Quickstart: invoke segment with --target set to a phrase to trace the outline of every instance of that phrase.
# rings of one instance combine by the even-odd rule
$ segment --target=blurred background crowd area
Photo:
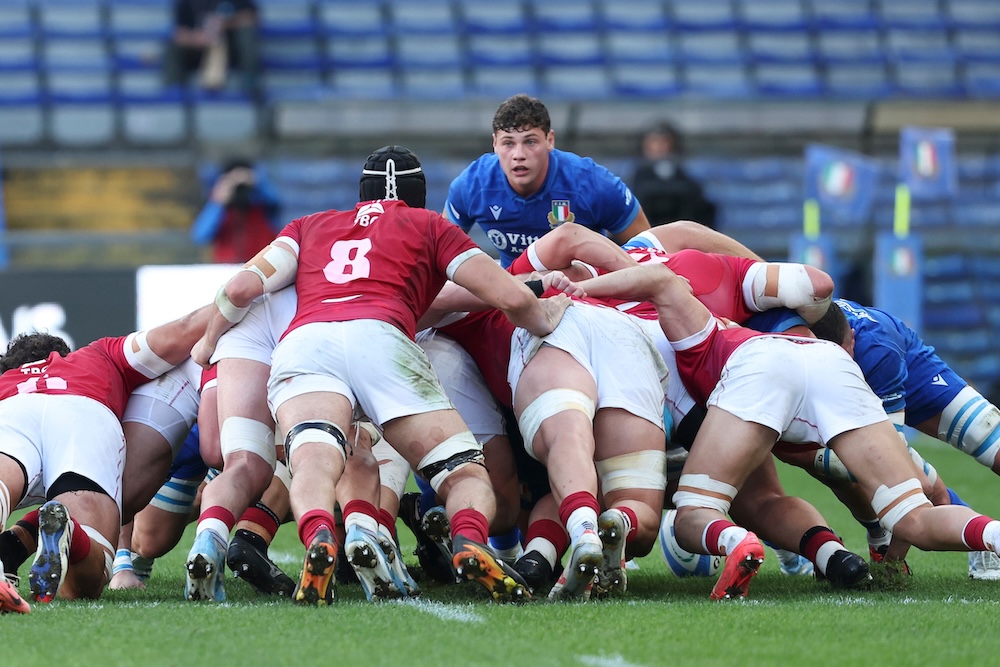
[[[787,259],[790,236],[803,230],[804,146],[817,141],[868,154],[879,168],[879,187],[870,213],[861,218],[823,220],[845,270],[841,295],[868,302],[874,233],[892,228],[899,130],[911,124],[954,128],[957,152],[958,196],[913,206],[912,231],[924,241],[924,336],[973,382],[995,383],[1000,369],[1000,1],[992,0],[172,0],[1,0],[0,5],[0,152],[6,271],[119,268],[209,261],[210,250],[193,242],[190,233],[223,163],[236,155],[250,160],[275,190],[283,222],[316,210],[354,206],[359,166],[371,149],[402,142],[420,154],[428,177],[428,208],[442,210],[450,181],[474,158],[490,150],[490,121],[499,102],[517,92],[540,96],[551,112],[558,147],[592,157],[629,182],[641,157],[640,137],[651,125],[667,120],[684,138],[684,152],[676,158],[716,207],[715,228],[739,239],[768,259]]]

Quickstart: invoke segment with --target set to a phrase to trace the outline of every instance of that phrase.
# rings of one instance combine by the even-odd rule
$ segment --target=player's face
[[[494,152],[498,155],[501,167],[512,189],[520,196],[527,197],[538,191],[544,182],[549,164],[549,152],[554,146],[554,131],[550,130],[547,134],[537,127],[524,130],[501,131],[494,134],[493,139]]]

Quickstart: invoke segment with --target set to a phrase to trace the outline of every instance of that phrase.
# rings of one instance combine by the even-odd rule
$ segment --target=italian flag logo
[[[820,175],[820,184],[822,191],[832,197],[839,198],[846,198],[852,195],[856,186],[856,173],[854,168],[845,161],[835,161],[825,166]]]
[[[937,174],[940,168],[940,160],[937,148],[933,141],[925,139],[918,142],[915,147],[915,153],[913,159],[913,167],[916,174],[923,178],[932,178]]]

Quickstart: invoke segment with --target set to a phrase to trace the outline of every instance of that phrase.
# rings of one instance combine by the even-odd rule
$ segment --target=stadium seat
[[[110,59],[103,40],[94,38],[51,38],[45,40],[42,46],[42,63],[48,68],[110,68]]]
[[[45,91],[52,98],[59,98],[70,101],[104,101],[112,97],[112,91],[110,71],[106,68],[92,69],[83,69],[75,68],[71,69],[49,68],[45,77],[46,84]]]
[[[720,63],[743,63],[744,57],[738,34],[733,31],[712,30],[680,33],[677,40],[678,56],[689,63],[697,64]]]
[[[400,70],[401,88],[401,93],[409,98],[442,100],[461,99],[467,92],[464,74],[461,68],[456,66],[449,67],[409,68]]]
[[[270,68],[264,71],[261,76],[261,82],[262,90],[266,99],[271,101],[284,100],[298,100],[315,99],[323,97],[327,91],[324,74],[318,69],[303,69],[293,66],[282,68]]]
[[[258,135],[259,123],[257,105],[240,95],[214,94],[212,95],[196,95],[193,100],[192,111],[193,133],[198,140],[206,143],[221,142],[225,143],[243,141],[254,138]]]
[[[326,62],[327,67],[335,71],[345,68],[355,68],[378,69],[389,68],[394,64],[389,39],[384,35],[373,35],[371,36],[340,36],[334,39],[326,40],[325,50]]]
[[[22,69],[0,69],[0,102],[37,102],[43,92],[37,72],[32,68],[24,68]]]
[[[309,0],[257,0],[261,35],[266,37],[273,36],[300,36],[307,37],[315,34],[320,30],[313,16],[313,2]]]
[[[40,30],[44,37],[102,37],[105,33],[105,27],[102,4],[96,0],[48,0],[36,3]]]
[[[33,40],[29,37],[5,37],[0,40],[0,69],[34,69],[37,65]]]
[[[606,50],[608,62],[616,64],[668,64],[673,62],[675,58],[675,50],[674,41],[670,33],[660,30],[627,30],[611,29],[606,34]]]
[[[600,35],[593,32],[543,32],[537,34],[537,56],[541,65],[598,65],[604,63],[604,55]]]
[[[971,97],[982,98],[1000,98],[1000,63],[968,63],[963,67],[962,81],[965,92]]]
[[[809,27],[809,22],[805,12],[802,0],[736,0],[737,12],[741,25],[746,32],[750,33],[761,30],[768,31],[786,31],[797,32],[805,34]]]
[[[441,35],[450,35],[454,37],[458,35],[457,21],[450,0],[421,0],[417,2],[389,2],[390,30],[398,36],[422,34]]]
[[[310,71],[320,71],[323,66],[323,59],[318,38],[313,36],[263,35],[260,41],[260,53],[262,66],[265,71],[272,68],[279,69],[292,69]]]
[[[844,64],[827,64],[825,71],[825,89],[831,97],[856,100],[875,99],[891,95],[892,89],[886,68],[881,63],[875,64],[856,64],[852,63]]]
[[[734,31],[738,26],[738,20],[730,0],[701,0],[694,2],[687,0],[671,0],[670,2],[674,24],[680,31]]]
[[[529,11],[533,17],[535,31],[544,32],[599,32],[600,19],[593,4],[579,0],[528,0]]]
[[[332,93],[337,96],[359,99],[374,99],[381,100],[393,98],[399,95],[399,91],[393,70],[385,68],[378,67],[374,68],[337,68],[328,74],[328,80]]]
[[[20,99],[5,99],[0,96],[0,148],[7,146],[29,146],[40,142],[45,137],[45,121],[40,97],[24,97]]]
[[[497,34],[526,34],[529,29],[529,23],[521,2],[504,3],[493,0],[459,0],[457,4],[465,30],[470,34],[480,34],[484,33]]]
[[[756,63],[789,64],[807,64],[812,66],[815,60],[815,55],[809,35],[805,32],[790,32],[766,30],[759,30],[751,33],[746,36],[748,56]]]
[[[165,40],[156,37],[113,34],[110,39],[111,55],[115,67],[135,69],[144,68],[160,68],[165,44]]]
[[[64,147],[96,147],[109,144],[115,139],[117,122],[115,106],[110,98],[100,101],[80,102],[71,98],[50,98],[48,106],[48,136],[56,145]]]
[[[759,64],[754,69],[754,77],[756,89],[759,94],[766,96],[791,97],[805,97],[818,96],[824,92],[824,87],[816,69],[812,64],[786,64]]]
[[[923,97],[953,97],[961,95],[964,91],[959,82],[955,64],[950,62],[936,62],[900,61],[895,64],[895,90],[903,95]]]
[[[453,34],[445,34],[439,35],[419,34],[399,34],[395,40],[395,62],[403,70],[412,68],[425,69],[431,68],[456,69],[463,65],[464,57],[458,36]]]
[[[1000,204],[995,201],[957,201],[954,206],[954,217],[956,225],[968,227],[980,227],[984,229],[995,226],[1000,218]]]
[[[944,25],[944,18],[937,0],[875,0],[876,13],[881,25],[886,28],[929,29],[938,28]]]
[[[472,69],[471,92],[488,98],[501,99],[517,93],[537,94],[539,90],[538,80],[534,67],[525,65],[517,66],[493,66],[483,65]]]
[[[382,3],[375,0],[371,0],[367,2],[358,2],[354,0],[321,0],[317,7],[318,21],[320,30],[329,37],[346,36],[362,36],[382,34],[385,29]]]
[[[957,281],[939,282],[928,283],[924,288],[923,299],[924,303],[934,305],[973,301],[975,297],[975,289],[971,281],[967,279]],[[948,347],[955,348],[954,343]],[[979,333],[986,334],[985,330]]]
[[[8,0],[0,6],[0,39],[30,37],[34,35],[36,27],[29,0]]]
[[[699,96],[730,98],[748,97],[752,90],[746,66],[741,63],[729,64],[700,64],[688,63],[682,68],[683,78],[683,92]]]
[[[884,32],[886,55],[890,60],[898,60],[905,59],[917,61],[952,61],[955,55],[946,30],[942,28],[936,29],[890,29]]]
[[[139,96],[121,95],[121,119],[123,138],[131,145],[142,146],[146,145],[157,146],[180,145],[188,140],[189,134],[187,109],[180,94],[165,94],[159,96],[147,95]]]
[[[970,30],[1000,30],[1000,4],[992,0],[944,0],[945,10],[948,25],[957,31]]]
[[[169,3],[162,2],[158,0],[111,0],[108,6],[108,33],[113,36],[134,37],[151,37],[163,39],[168,37],[172,29],[173,21]]]
[[[973,303],[951,303],[953,304],[929,305],[924,308],[923,319],[924,326],[930,329],[942,329],[975,328],[982,327],[985,323],[984,311],[977,305]]]
[[[961,61],[970,62],[1000,63],[1000,29],[979,30],[965,29],[954,33],[953,40],[956,55]]]
[[[883,49],[879,35],[876,31],[864,30],[842,30],[844,31],[820,32],[817,36],[817,53],[821,60],[828,63],[882,63],[884,59]]]
[[[551,65],[543,69],[541,80],[542,93],[546,96],[570,100],[602,100],[607,99],[612,91],[612,87],[607,70],[603,65]]]
[[[643,0],[597,0],[598,15],[603,22],[605,29],[625,32],[632,31],[666,31],[670,24],[662,3]]]
[[[532,65],[534,61],[534,53],[532,45],[527,35],[512,35],[476,34],[468,36],[466,55],[470,64],[474,67],[499,65],[520,66]]]
[[[828,30],[859,29],[875,29],[878,25],[876,18],[872,10],[869,0],[805,0],[811,7],[812,20],[814,27],[821,33]]]

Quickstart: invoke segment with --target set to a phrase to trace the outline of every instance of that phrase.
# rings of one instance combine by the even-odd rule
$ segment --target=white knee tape
[[[259,456],[267,462],[274,468],[276,461],[276,451],[274,439],[274,432],[270,426],[256,420],[243,417],[233,416],[225,419],[222,426],[220,436],[221,450],[223,458],[237,451],[247,451]]]
[[[124,344],[124,352],[128,363],[146,377],[152,379],[157,377],[172,369],[174,365],[165,361],[152,351],[147,342],[147,335],[145,331],[130,333]]]
[[[827,447],[820,447],[817,451],[815,456],[813,465],[815,472],[825,477],[836,480],[851,482],[856,482],[857,480],[851,472],[845,466],[834,451]]]
[[[484,459],[482,445],[478,443],[470,431],[464,431],[445,440],[431,450],[418,464],[418,469],[423,477],[429,482],[434,490],[438,492],[443,481],[455,471],[471,463],[484,464]]]
[[[400,454],[383,439],[382,439],[371,449],[379,464],[379,473],[381,486],[388,488],[399,498],[403,495],[410,472],[410,465]]]
[[[533,457],[537,459],[533,451],[533,440],[544,420],[566,410],[577,410],[587,415],[589,419],[593,420],[596,410],[595,403],[585,394],[579,391],[570,389],[553,389],[543,393],[528,405],[518,419],[519,428],[523,437],[525,450]]]
[[[9,489],[1,479],[0,482],[0,530],[5,528],[9,518],[11,505]]]
[[[289,251],[270,244],[240,269],[255,274],[261,279],[265,292],[273,292],[288,286],[294,282],[297,271],[297,258]],[[283,243],[290,239],[282,238]]]
[[[346,455],[347,441],[346,436],[341,428],[332,422],[324,420],[315,420],[308,422],[302,422],[289,429],[285,442],[286,458],[290,474],[294,477],[294,469],[292,468],[293,452],[302,444],[313,442],[330,445],[341,454],[346,464]]]
[[[938,436],[956,448],[975,458],[980,463],[991,468],[1000,450],[1000,410],[971,387],[965,386],[944,410],[941,416]]]
[[[90,538],[92,542],[97,544],[103,549],[104,555],[106,580],[109,582],[113,571],[113,562],[115,550],[107,539],[94,528],[87,525],[81,524],[81,527]]]
[[[744,296],[750,296],[757,309],[763,311],[778,307],[794,308],[807,322],[816,322],[827,310],[831,302],[830,298],[816,299],[812,281],[804,265],[793,263],[761,263],[752,266],[744,280]]]
[[[291,480],[291,476],[288,467],[285,463],[279,461],[276,462],[274,476],[278,478],[281,483],[285,486],[286,490],[290,488]]]
[[[872,500],[872,506],[882,526],[888,531],[892,532],[896,524],[911,511],[923,505],[932,505],[923,492],[921,483],[914,477],[891,488],[884,485],[878,487]]]
[[[595,462],[602,489],[604,493],[625,489],[641,489],[664,490],[666,485],[667,456],[665,452],[649,450],[617,456]]]
[[[707,475],[701,474],[682,474],[678,483],[678,489],[673,498],[673,502],[676,508],[691,507],[714,509],[724,514],[728,514],[731,504],[737,493],[736,487],[713,479]]]
[[[935,484],[938,478],[938,474],[933,465],[928,462],[912,447],[908,446],[907,450],[916,467],[923,472],[928,479],[931,485]]]

